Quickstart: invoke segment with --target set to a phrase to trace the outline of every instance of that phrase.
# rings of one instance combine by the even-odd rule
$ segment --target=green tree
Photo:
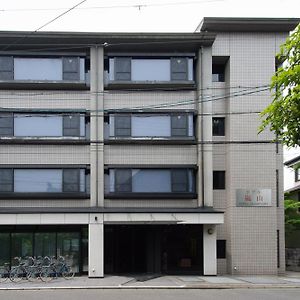
[[[287,39],[285,43],[281,46],[280,53],[277,55],[278,61],[283,62],[274,75],[271,80],[271,89],[273,92],[273,101],[261,114],[263,119],[262,124],[259,129],[259,132],[263,131],[267,127],[276,134],[277,140],[290,147],[300,145],[300,23],[291,35]]]
[[[300,202],[296,200],[288,199],[288,195],[286,200],[285,198],[284,204],[285,208],[285,227],[286,235],[288,235],[294,231],[296,230],[300,230],[300,215],[299,211],[300,207]]]

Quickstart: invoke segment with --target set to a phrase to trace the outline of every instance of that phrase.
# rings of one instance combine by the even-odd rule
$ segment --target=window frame
[[[212,134],[213,136],[217,136],[224,137],[226,133],[226,118],[224,117],[213,117],[212,120]],[[215,121],[217,121],[218,125],[214,125],[216,124]]]
[[[196,124],[195,119],[194,112],[185,112],[181,113],[177,112],[158,112],[156,113],[149,112],[145,113],[111,113],[106,117],[106,121],[104,124],[105,128],[105,140],[110,142],[119,140],[138,141],[142,142],[153,141],[177,141],[182,142],[191,141],[191,142],[195,140],[195,128]],[[169,135],[132,135],[135,129],[133,119],[133,118],[140,117],[149,117],[150,120],[152,116],[153,117],[160,117],[167,118],[168,128],[164,128],[164,132],[165,130],[169,131]],[[117,119],[121,117],[128,118],[130,119],[130,127],[122,128],[118,128],[120,129],[129,131],[127,133],[122,135],[118,135]],[[184,126],[174,126],[174,119],[180,117],[184,118]],[[174,133],[179,130],[184,131],[184,135]]]
[[[225,190],[226,188],[226,171],[224,170],[213,170],[213,190]],[[220,180],[221,178],[221,182]]]
[[[60,167],[47,166],[39,167],[36,166],[32,167],[26,167],[17,166],[11,167],[0,168],[0,171],[8,169],[12,171],[12,191],[0,191],[0,199],[62,199],[82,199],[89,198],[90,191],[89,189],[90,183],[87,182],[89,174],[89,168],[85,167],[68,167],[64,166]],[[55,192],[44,192],[46,191],[38,192],[31,191],[25,192],[15,192],[15,170],[58,170],[62,172],[61,191]],[[78,186],[76,190],[72,191],[66,191],[64,187],[64,170],[76,170],[78,175]],[[81,170],[84,170],[84,178],[81,177]],[[81,191],[81,184],[84,184],[84,191]],[[80,182],[83,178],[84,182]]]
[[[105,198],[108,199],[197,199],[195,180],[196,182],[196,169],[193,167],[182,167],[162,168],[154,167],[150,168],[140,167],[126,167],[122,168],[113,166],[111,167],[107,167],[104,173],[108,178],[103,180],[111,183],[110,176],[112,176],[109,171],[114,170],[114,176],[113,180],[114,184],[114,191],[110,191],[110,189],[108,186],[108,190],[105,190]],[[131,186],[130,191],[117,191],[116,186],[116,170],[122,170],[131,171],[131,177],[134,170],[168,170],[170,173],[170,192],[132,192],[133,188],[132,183],[133,185],[132,176],[130,182]],[[173,177],[173,173],[179,170],[185,171],[186,181],[185,180],[186,190],[184,191],[174,191],[173,184],[174,186]],[[188,175],[191,171],[192,176]],[[189,191],[190,187],[192,189]]]
[[[29,139],[36,140],[48,139],[53,140],[61,140],[72,139],[77,138],[83,140],[88,139],[88,132],[87,127],[89,116],[83,112],[73,113],[69,113],[55,112],[51,113],[45,112],[46,113],[38,112],[31,112],[25,113],[14,112],[8,113],[4,112],[0,112],[0,121],[2,116],[4,117],[9,116],[11,119],[11,127],[1,127],[4,128],[11,128],[10,134],[0,134],[0,138],[6,138],[17,140]],[[16,127],[15,119],[22,115],[30,117],[61,117],[61,135],[16,135]],[[78,121],[77,128],[68,126],[66,126],[66,119],[70,117],[76,117]],[[67,130],[77,130],[76,134],[67,134]]]
[[[107,85],[118,86],[123,84],[126,85],[130,84],[139,86],[148,85],[154,86],[156,85],[160,86],[164,84],[168,86],[178,84],[186,85],[194,87],[195,83],[195,70],[194,61],[195,54],[191,53],[186,53],[178,54],[178,56],[175,56],[170,53],[157,53],[157,55],[146,55],[141,53],[117,54],[112,53],[105,58],[109,65],[106,65],[108,81]],[[169,73],[169,78],[164,80],[162,79],[141,79],[143,80],[135,79],[133,81],[133,67],[132,62],[139,60],[167,60],[169,64],[168,70],[164,68],[164,72]],[[122,60],[126,61],[129,66],[126,71],[118,71],[118,63],[122,61]],[[183,65],[178,68],[174,64],[174,62],[179,59],[184,62]],[[118,77],[118,74],[128,74],[128,76],[120,77]]]

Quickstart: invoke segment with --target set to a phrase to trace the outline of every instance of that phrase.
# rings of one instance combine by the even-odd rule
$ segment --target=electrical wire
[[[38,28],[31,32],[18,39],[13,42],[9,44],[1,50],[4,51],[11,47],[13,45],[19,44],[22,41],[33,34],[42,29],[48,25],[54,22],[71,11],[73,10],[80,5],[87,1],[88,0],[83,0],[67,10],[57,16],[44,24],[38,27]]]
[[[139,8],[154,7],[170,6],[185,5],[192,5],[190,4],[200,5],[205,3],[224,2],[224,0],[202,0],[204,1],[200,1],[168,2],[164,2],[162,1],[156,4],[154,3],[143,4],[121,5],[101,6],[79,7],[75,9],[78,10],[89,10],[100,9],[131,8],[136,8],[141,9]],[[0,9],[0,12],[19,12],[34,11],[38,12],[43,11],[51,11],[64,10],[68,8],[64,7],[61,7],[59,8],[29,8],[7,9]]]
[[[269,87],[265,87],[267,88],[248,90],[247,89],[222,96],[212,96],[214,97],[209,96],[203,99],[198,99],[200,98],[179,101],[175,102],[168,102],[143,106],[129,107],[115,109],[115,111],[121,112],[122,111],[128,110],[133,111],[140,111],[150,109],[156,109],[173,107],[186,105],[198,103],[202,103],[222,100],[224,99],[245,96],[263,92],[269,90]],[[87,110],[90,112],[105,112],[112,111],[112,109],[104,109],[100,110]],[[8,108],[0,107],[0,110],[5,111],[14,109],[12,108]],[[27,110],[23,108],[22,110]],[[108,100],[106,99],[106,101],[110,101]]]

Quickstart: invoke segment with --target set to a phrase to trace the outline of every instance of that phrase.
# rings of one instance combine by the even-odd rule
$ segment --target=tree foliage
[[[300,215],[299,211],[300,207],[300,202],[296,200],[289,199],[285,199],[284,203],[285,209],[285,226],[286,234],[288,234],[296,230],[300,230]]]
[[[292,146],[300,145],[300,23],[291,35],[287,39],[280,49],[280,53],[277,55],[278,61],[283,62],[274,75],[271,80],[271,89],[273,92],[273,101],[261,114],[263,120],[259,130],[260,132],[269,127],[271,131],[275,133],[278,140],[287,146],[291,147]]]

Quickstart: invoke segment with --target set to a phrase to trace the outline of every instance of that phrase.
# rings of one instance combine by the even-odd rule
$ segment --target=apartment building
[[[136,273],[191,274],[215,275],[220,274],[277,274],[285,271],[282,173],[282,150],[280,145],[272,143],[273,135],[267,131],[257,136],[257,128],[260,122],[258,114],[271,100],[268,84],[277,64],[275,56],[280,46],[299,21],[295,19],[257,19],[205,18],[194,33],[140,33],[0,32],[0,264],[13,261],[14,256],[62,255],[71,257],[76,273],[88,273],[89,277],[102,277],[106,274]]]
[[[285,193],[289,193],[289,197],[292,199],[300,201],[300,192],[299,194],[300,186],[300,169],[299,165],[300,161],[300,155],[298,155],[289,160],[284,162],[284,165],[292,170],[290,172],[294,174],[294,177],[293,186],[285,190]]]

